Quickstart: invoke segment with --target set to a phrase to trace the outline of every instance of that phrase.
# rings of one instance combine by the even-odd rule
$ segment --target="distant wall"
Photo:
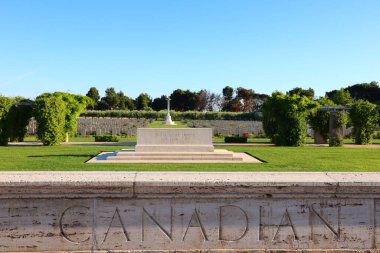
[[[145,127],[152,121],[149,119],[142,119],[120,118],[91,118],[78,117],[77,120],[77,132],[80,136],[97,135],[107,134],[131,136],[136,135],[137,128]],[[35,134],[37,126],[36,120],[32,119],[29,124],[27,128],[28,129],[27,133],[31,135]]]
[[[79,136],[98,135],[107,134],[133,136],[136,135],[137,128],[145,127],[150,123],[152,119],[136,118],[126,118],[104,117],[79,117],[77,120],[77,132]],[[224,135],[241,135],[247,133],[251,133],[255,136],[265,136],[265,133],[263,129],[263,125],[261,121],[226,120],[186,120],[188,126],[198,128],[204,127],[213,129],[214,134],[218,133]],[[35,134],[37,125],[35,120],[32,118],[27,128],[27,133],[31,135]],[[345,135],[352,133],[350,128],[345,129]],[[309,127],[308,131],[308,135],[313,136],[312,130]]]
[[[79,117],[77,120],[77,132],[79,136],[98,135],[109,133],[115,135],[124,135],[131,136],[136,135],[137,128],[146,127],[151,121],[151,119],[138,118],[140,119],[133,118],[89,117]],[[220,133],[224,135],[240,135],[246,133],[252,133],[256,136],[264,135],[262,124],[260,121],[248,121],[226,120],[186,120],[189,127],[202,128],[200,127],[212,128],[214,133]],[[33,118],[27,127],[29,136],[35,134],[37,125],[35,120]]]
[[[212,128],[215,135],[217,133],[224,135],[224,136],[229,135],[241,135],[247,133],[251,133],[257,136],[264,136],[265,134],[263,128],[262,121],[247,121],[225,120],[187,120],[188,127],[193,127],[197,128],[201,127]]]

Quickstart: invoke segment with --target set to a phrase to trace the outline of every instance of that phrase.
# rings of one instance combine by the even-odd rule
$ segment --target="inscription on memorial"
[[[377,201],[372,199],[332,199],[328,200],[308,199],[277,200],[265,199],[171,199],[79,199],[75,200],[65,199],[49,200],[12,200],[1,204],[0,215],[0,251],[17,251],[30,249],[47,250],[104,250],[133,249],[150,249],[239,248],[243,249],[266,248],[321,248],[376,248],[380,239],[380,235],[376,233],[377,205]]]
[[[207,145],[212,144],[212,128],[192,128],[186,129],[182,128],[176,129],[158,129],[140,128],[137,132],[137,145],[146,144],[171,145],[176,144],[190,144],[205,144]]]

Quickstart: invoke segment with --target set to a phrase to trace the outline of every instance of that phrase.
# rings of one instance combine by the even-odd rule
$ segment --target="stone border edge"
[[[87,196],[97,195],[98,196],[110,194],[121,197],[144,197],[163,195],[177,196],[199,194],[210,196],[230,195],[258,197],[262,196],[271,197],[275,194],[283,196],[285,194],[317,194],[321,196],[325,193],[329,197],[339,194],[380,194],[380,172],[275,172],[178,172],[104,171],[50,172],[35,171],[31,172],[0,172],[0,198],[17,195],[27,197],[31,194],[46,194],[40,196],[72,194]]]

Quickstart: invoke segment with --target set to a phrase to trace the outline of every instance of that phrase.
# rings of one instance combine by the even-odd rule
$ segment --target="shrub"
[[[319,133],[322,138],[322,143],[326,143],[326,142],[329,137],[329,127],[330,115],[330,111],[312,110],[308,117],[308,121],[311,127],[314,131],[315,132],[315,136]],[[327,98],[322,98],[317,101],[319,109],[322,106],[330,106],[334,105],[333,101]]]
[[[68,135],[76,132],[77,121],[76,120],[80,113],[87,105],[90,99],[90,98],[83,96],[60,92],[56,92],[54,93],[45,93],[36,98],[35,117],[38,124],[37,131],[37,137],[42,141],[44,145],[54,145],[58,144],[65,139],[65,134],[68,141]]]
[[[218,132],[215,132],[214,135],[214,137],[221,138],[223,138],[224,137],[222,133]]]
[[[356,144],[371,144],[376,124],[379,118],[379,114],[377,110],[376,105],[364,100],[358,100],[353,103],[351,108],[349,112],[350,118],[353,125],[354,140]]]
[[[344,134],[344,128],[346,127],[348,119],[346,112],[340,111],[331,111],[330,114],[331,115],[329,124],[331,125],[331,132],[329,138],[329,145],[330,147],[334,147],[343,146]]]
[[[23,99],[16,98],[16,103],[11,107],[9,112],[7,121],[9,136],[9,140],[12,142],[16,141],[21,142],[23,141],[27,131],[27,126],[32,116],[33,108],[33,103],[31,100]]]
[[[306,135],[307,127],[306,117],[312,109],[316,108],[317,104],[305,96],[300,96],[296,94],[292,95],[288,95],[280,92],[274,92],[271,97],[266,99],[263,105],[263,124],[265,133],[276,145],[283,146],[300,146],[304,144]]]
[[[101,136],[95,136],[95,142],[119,142],[119,140],[117,136],[111,135],[103,135]]]
[[[241,136],[226,136],[224,139],[225,143],[247,143],[247,137]]]
[[[37,122],[37,138],[42,141],[43,145],[47,145],[49,146],[58,144],[64,140],[65,132],[65,127],[66,105],[62,97],[63,96],[46,93],[36,98],[35,109],[35,118]]]
[[[80,114],[91,101],[87,96],[76,95],[62,92],[57,92],[53,94],[56,96],[61,96],[66,105],[65,116],[65,127],[66,141],[68,141],[68,135],[71,134],[75,134],[77,129],[77,123],[76,119],[78,118]]]
[[[14,100],[10,98],[6,97],[0,96],[0,145],[7,145],[8,143],[9,132],[8,123],[8,115],[11,107],[12,107]]]

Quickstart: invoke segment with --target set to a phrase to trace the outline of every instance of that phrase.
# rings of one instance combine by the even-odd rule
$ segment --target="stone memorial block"
[[[0,180],[0,252],[34,252],[49,251],[56,252],[79,251],[91,252],[138,251],[180,250],[185,251],[209,250],[218,251],[252,251],[264,249],[281,252],[295,250],[313,250],[317,252],[336,250],[377,250],[380,246],[379,220],[380,216],[380,173],[238,173],[202,173],[108,172],[5,172]]]
[[[141,128],[137,128],[137,137],[136,152],[211,152],[215,150],[212,143],[212,128]]]

